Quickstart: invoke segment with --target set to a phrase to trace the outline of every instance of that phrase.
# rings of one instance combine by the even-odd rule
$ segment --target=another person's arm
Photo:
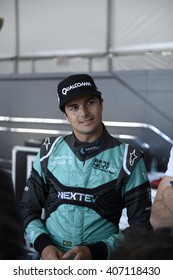
[[[24,239],[22,223],[20,214],[16,198],[13,189],[11,175],[4,170],[0,170],[0,259],[10,259],[17,260],[26,259],[27,255],[24,246]]]
[[[164,176],[159,185],[157,191],[156,197],[154,202],[152,206],[151,216],[150,220],[152,225],[154,229],[157,229],[162,227],[166,227],[173,226],[173,186],[170,185],[170,181],[173,180],[173,177],[169,176]]]
[[[172,181],[173,179],[173,148],[172,146],[170,153],[169,161],[168,162],[167,169],[165,173],[165,175],[162,179],[158,187],[156,197],[152,206],[151,216],[150,221],[154,229],[157,229],[161,227],[166,227],[173,226],[173,186],[170,186],[170,181]]]

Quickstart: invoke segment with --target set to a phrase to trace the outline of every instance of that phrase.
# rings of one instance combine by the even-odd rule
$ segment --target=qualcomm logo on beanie
[[[78,88],[84,86],[91,86],[93,85],[89,82],[80,82],[73,84],[67,87],[62,89],[62,93],[63,95],[67,95],[67,92],[73,89]]]

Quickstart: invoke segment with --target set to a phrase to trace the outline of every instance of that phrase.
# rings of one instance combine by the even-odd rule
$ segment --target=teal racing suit
[[[33,166],[31,174],[27,181],[20,204],[21,212],[23,217],[26,236],[33,245],[36,251],[41,254],[42,250],[48,245],[56,245],[62,252],[66,252],[77,245],[84,245],[89,247],[91,251],[93,259],[114,259],[118,242],[122,237],[123,233],[119,231],[119,223],[124,207],[127,211],[128,221],[130,229],[141,227],[147,229],[151,229],[149,220],[151,207],[151,192],[146,169],[143,159],[143,154],[140,150],[135,148],[128,144],[125,144],[112,137],[105,128],[102,137],[93,143],[82,143],[77,140],[73,134],[63,137],[48,137],[43,140],[40,151],[36,157]],[[45,215],[44,219],[40,219],[43,208]]]

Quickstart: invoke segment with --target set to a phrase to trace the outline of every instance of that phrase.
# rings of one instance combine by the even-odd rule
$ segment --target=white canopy
[[[139,69],[162,69],[173,68],[173,0],[62,0],[0,0],[0,17],[4,19],[4,23],[0,33],[0,74],[18,72],[16,73],[83,71],[105,71]]]

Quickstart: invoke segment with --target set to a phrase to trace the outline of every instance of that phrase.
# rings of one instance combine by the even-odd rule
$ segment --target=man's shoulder
[[[64,137],[62,136],[57,136],[59,137],[53,136],[49,137],[47,137],[43,138],[41,143],[40,150],[40,156],[42,157],[47,154],[51,152],[50,151],[56,146],[56,144],[61,142],[64,141]]]
[[[144,152],[140,149],[136,147],[131,144],[124,142],[119,139],[114,135],[110,135],[109,133],[109,139],[112,139],[112,143],[113,142],[115,147],[120,147],[120,150],[121,148],[123,152],[129,153],[134,152],[132,153],[137,153],[139,155],[143,156]]]

